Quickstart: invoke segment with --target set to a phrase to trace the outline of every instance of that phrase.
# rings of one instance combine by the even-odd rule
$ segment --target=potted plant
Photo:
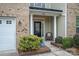
[[[41,47],[45,47],[45,44],[43,39],[42,38],[38,38],[40,39],[40,45]]]

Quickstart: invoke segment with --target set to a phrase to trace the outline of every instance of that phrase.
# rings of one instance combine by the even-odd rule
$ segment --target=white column
[[[33,15],[31,13],[30,18],[30,33],[33,34]]]
[[[57,33],[56,24],[56,16],[54,16],[54,42],[56,37]]]
[[[65,38],[67,35],[67,3],[65,3]]]

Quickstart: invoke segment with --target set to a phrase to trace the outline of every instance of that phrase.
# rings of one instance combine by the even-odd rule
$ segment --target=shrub
[[[79,47],[79,35],[77,34],[73,37],[74,41],[74,45],[75,47]]]
[[[59,36],[55,38],[55,43],[59,43],[62,44],[62,39],[64,39],[60,36]]]
[[[26,49],[28,46],[29,48],[28,44],[27,47],[26,46],[26,43],[27,37],[25,36],[22,37],[20,37],[20,39],[19,48],[17,49],[24,51],[26,51]]]
[[[69,37],[66,37],[62,40],[63,48],[71,48],[73,45],[73,38]]]
[[[18,47],[18,49],[22,51],[28,51],[35,50],[40,48],[40,44],[43,40],[43,39],[34,35],[28,35],[30,36],[26,36],[20,37],[19,49]]]

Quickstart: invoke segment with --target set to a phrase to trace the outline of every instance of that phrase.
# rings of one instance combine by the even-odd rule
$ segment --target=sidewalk
[[[60,48],[58,48],[50,44],[50,41],[46,41],[45,43],[51,50],[52,51],[48,53],[38,54],[33,56],[74,56],[72,54],[67,52]]]

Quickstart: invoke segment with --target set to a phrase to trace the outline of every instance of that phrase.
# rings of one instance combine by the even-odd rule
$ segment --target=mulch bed
[[[79,48],[71,47],[73,48],[69,48],[65,49],[66,51],[72,53],[74,55],[79,55]]]
[[[57,43],[51,42],[52,46],[53,45],[66,51],[69,52],[74,55],[79,55],[79,48],[71,47],[73,48],[68,48],[64,49],[62,45],[63,44],[59,44]]]
[[[48,47],[44,46],[46,47],[43,47],[37,50],[24,52],[20,51],[18,51],[18,54],[21,56],[28,56],[38,54],[49,52],[51,51]]]

